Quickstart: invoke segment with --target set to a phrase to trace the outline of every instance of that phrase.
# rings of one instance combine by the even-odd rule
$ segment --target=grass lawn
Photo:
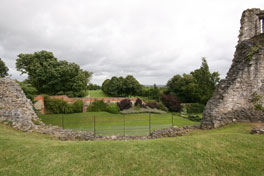
[[[203,176],[221,175],[236,176],[259,176],[264,175],[264,135],[253,135],[249,134],[252,124],[237,124],[213,130],[205,131],[198,130],[193,132],[186,136],[179,137],[140,141],[79,141],[59,141],[53,138],[40,134],[20,132],[0,124],[0,175],[14,176],[17,175],[107,175],[124,175],[128,176],[133,175],[143,176],[156,175],[176,175],[180,176],[184,175]]]
[[[113,114],[105,112],[88,112],[84,113],[69,114],[64,115],[64,128],[72,129],[77,130],[85,130],[94,131],[94,116],[95,118],[96,134],[109,135],[124,135],[124,133],[127,135],[149,135],[149,120],[151,120],[151,131],[156,129],[167,128],[172,126],[172,119],[174,126],[181,126],[199,124],[199,122],[194,122],[176,115],[173,116],[173,120],[171,114],[151,114],[151,119],[149,119],[149,114],[145,113],[141,114],[128,114],[130,115]],[[45,124],[50,124],[58,126],[62,126],[63,119],[62,121],[63,114],[52,114],[50,115],[39,115],[39,116]]]
[[[92,98],[97,98],[110,97],[101,90],[88,90],[87,93],[88,91],[87,96],[88,96]]]

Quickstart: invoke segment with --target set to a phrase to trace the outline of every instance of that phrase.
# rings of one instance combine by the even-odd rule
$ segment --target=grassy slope
[[[80,130],[88,130],[93,131],[93,117],[96,116],[96,128],[97,134],[110,135],[115,135],[119,134],[123,135],[124,116],[120,114],[113,114],[105,112],[88,112],[86,113],[82,113],[70,114],[64,115],[64,124],[65,128]],[[142,114],[130,114],[125,116],[125,120],[126,132],[127,135],[148,135],[149,131],[149,114],[144,113]],[[167,128],[172,126],[172,119],[171,114],[152,114],[151,117],[152,130],[163,128]],[[43,121],[44,123],[58,126],[62,126],[62,114],[53,114],[51,115],[38,115]],[[180,117],[175,115],[173,118],[173,123],[175,126],[179,126],[199,124],[198,122],[194,122]]]
[[[69,141],[67,142],[59,141],[43,135],[18,132],[0,124],[0,175],[102,175],[196,175],[233,175],[245,176],[252,175],[264,175],[264,135],[250,135],[249,130],[253,127],[248,124],[236,124],[226,127],[209,131],[195,131],[187,136],[143,141],[88,141],[79,142]]]
[[[110,97],[101,90],[88,90],[87,93],[88,91],[87,96],[88,96],[92,98],[97,98]]]

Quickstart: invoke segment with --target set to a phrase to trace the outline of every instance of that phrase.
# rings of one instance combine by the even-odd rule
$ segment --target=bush
[[[138,98],[137,99],[135,103],[135,106],[138,107],[142,108],[143,106],[142,100]]]
[[[146,103],[146,106],[151,108],[154,109],[158,109],[159,105],[155,102],[150,102]]]
[[[92,112],[97,112],[106,111],[107,105],[103,100],[97,100],[95,101],[88,106],[87,111]]]
[[[205,105],[197,103],[194,103],[190,105],[186,105],[187,114],[188,113],[202,113],[204,110],[205,109]]]
[[[158,109],[164,111],[166,111],[167,113],[168,109],[166,106],[165,107],[163,103],[158,103]]]
[[[181,110],[181,108],[180,101],[172,95],[168,94],[169,95],[164,94],[163,96],[162,94],[162,103],[170,110],[168,111],[175,112],[180,112]]]
[[[128,109],[132,107],[132,101],[131,103],[130,99],[125,99],[121,101],[120,100],[120,104],[119,102],[118,105],[121,111],[125,109]]]
[[[119,106],[115,103],[111,103],[107,106],[106,111],[110,113],[117,114],[121,111],[120,110]]]
[[[72,109],[72,112],[75,113],[83,112],[83,101],[82,100],[78,100],[72,104],[68,104],[68,107],[69,105]]]
[[[201,121],[201,118],[197,115],[189,115],[188,118],[189,120],[199,122]]]
[[[44,96],[46,111],[49,113],[59,114],[60,113],[76,113],[83,112],[83,104],[82,100],[79,100],[73,103],[74,104],[69,104],[63,100],[61,99],[53,99],[47,96]]]

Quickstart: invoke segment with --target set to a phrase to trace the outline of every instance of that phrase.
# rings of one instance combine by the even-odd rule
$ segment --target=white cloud
[[[100,0],[96,1],[88,0],[75,1],[71,0],[44,1],[36,0],[2,0],[0,8],[0,56],[10,68],[10,72],[14,78],[23,79],[15,69],[15,62],[17,54],[45,50],[52,51],[57,58],[80,64],[82,68],[94,72],[92,82],[100,84],[103,80],[112,76],[125,76],[132,73],[142,84],[164,84],[175,74],[188,73],[201,65],[201,57],[206,56],[212,71],[219,71],[223,78],[230,67],[237,39],[242,11],[253,7],[264,8],[263,0],[236,0],[232,1],[228,0],[217,1],[201,0],[197,1],[193,0],[180,1],[170,0]]]

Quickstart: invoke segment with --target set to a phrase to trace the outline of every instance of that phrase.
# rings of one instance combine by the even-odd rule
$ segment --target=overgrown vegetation
[[[252,60],[254,55],[259,52],[259,50],[261,47],[257,45],[256,45],[252,47],[251,46],[250,50],[247,55],[249,61],[251,61]]]
[[[29,99],[33,102],[34,101],[34,97],[38,95],[38,92],[36,88],[31,85],[27,79],[26,80],[19,82],[18,80],[17,82],[20,86],[28,99]]]
[[[75,101],[74,103],[70,104],[61,99],[55,99],[51,98],[48,96],[44,96],[45,104],[45,106],[47,113],[59,114],[63,114],[76,113],[83,112],[83,102],[80,100]]]
[[[264,111],[264,107],[262,105],[262,100],[263,96],[258,94],[259,93],[255,92],[251,95],[251,101],[253,104],[255,108],[255,110]]]

